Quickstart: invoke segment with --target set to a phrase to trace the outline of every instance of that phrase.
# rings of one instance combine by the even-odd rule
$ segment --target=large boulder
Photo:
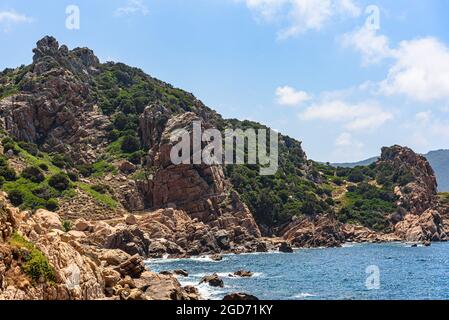
[[[107,266],[117,266],[123,263],[132,257],[127,253],[122,250],[118,249],[111,249],[109,250],[104,250],[99,254],[99,258],[102,262],[103,260]]]
[[[145,270],[145,265],[143,260],[140,256],[136,254],[120,264],[120,265],[115,268],[115,270],[119,272],[122,276],[129,276],[132,278],[139,278],[141,275]]]
[[[230,293],[232,294],[227,294],[223,299],[223,300],[232,301],[254,301],[259,300],[258,298],[252,295],[244,293]]]
[[[109,236],[106,240],[105,244],[105,248],[110,249],[120,249],[125,252],[131,255],[137,254],[141,256],[148,256],[150,243],[150,240],[146,234],[136,226],[127,226],[119,229],[114,233]]]
[[[206,276],[205,276],[200,280],[200,284],[205,283],[211,285],[209,286],[218,287],[224,287],[224,283],[222,279],[215,273],[214,274]]]
[[[441,217],[438,211],[432,209],[428,209],[419,216],[411,214],[405,216],[404,220],[395,225],[395,232],[398,236],[407,241],[412,242],[437,241],[448,241],[447,236],[445,232]]]
[[[279,247],[279,251],[285,253],[293,253],[293,249],[289,243],[287,242],[282,242]]]
[[[62,230],[62,224],[60,218],[58,214],[44,209],[38,209],[34,215],[33,214],[33,219],[36,224],[35,228],[37,232],[41,234],[53,229]]]
[[[239,270],[233,273],[233,276],[242,277],[246,278],[254,276],[252,275],[254,274],[250,271],[245,270],[241,269],[243,270]]]
[[[297,247],[339,247],[346,240],[341,229],[341,224],[333,218],[328,216],[318,216],[316,217],[297,219],[282,229],[281,232],[283,238]]]
[[[183,289],[178,281],[175,277],[168,275],[157,274],[152,272],[147,271],[141,275],[140,279],[146,283],[145,288],[146,286],[145,295],[149,300],[182,300],[199,299],[193,295],[191,290],[187,291]]]
[[[81,218],[75,221],[74,226],[75,230],[83,232],[88,230],[90,227],[89,223],[86,220]]]

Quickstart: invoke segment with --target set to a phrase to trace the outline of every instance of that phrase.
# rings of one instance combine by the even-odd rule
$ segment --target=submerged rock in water
[[[222,279],[215,273],[214,274],[207,276],[203,277],[200,282],[200,284],[205,283],[209,284],[211,286],[215,287],[219,287],[223,288],[224,287],[224,283]]]
[[[223,300],[234,301],[254,301],[259,300],[258,298],[252,295],[244,293],[233,293],[226,295],[223,299]]]
[[[290,244],[286,242],[282,242],[279,248],[279,251],[285,253],[293,253],[293,250]]]
[[[235,272],[234,272],[233,276],[242,277],[252,277],[253,275],[254,274],[250,271],[244,270],[240,270]]]
[[[188,272],[186,270],[180,269],[176,269],[178,270],[174,270],[173,273],[176,275],[185,276],[183,277],[188,277]]]
[[[223,259],[224,258],[220,255],[216,254],[217,255],[211,255],[210,258],[211,260],[216,261],[222,261]]]

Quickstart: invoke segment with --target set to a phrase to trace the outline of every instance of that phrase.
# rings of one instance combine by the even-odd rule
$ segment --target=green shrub
[[[8,164],[8,159],[4,156],[0,156],[0,167],[7,166]]]
[[[2,141],[3,149],[5,153],[10,150],[11,150],[15,153],[13,154],[18,154],[18,151],[16,143],[11,138],[7,137],[5,138],[3,138]]]
[[[109,141],[112,142],[117,140],[120,136],[120,132],[116,129],[113,130],[109,132],[108,131],[108,136],[107,136]]]
[[[56,275],[54,270],[51,266],[48,260],[43,253],[39,250],[31,243],[27,241],[21,236],[16,233],[11,236],[10,240],[10,244],[15,247],[21,249],[25,249],[28,251],[24,257],[23,257],[25,261],[21,267],[24,272],[36,283],[37,283],[42,279],[50,283],[54,283],[56,280]]]
[[[57,200],[52,198],[47,201],[46,208],[50,211],[57,211],[59,208],[59,204]]]
[[[8,197],[11,203],[15,206],[20,206],[24,201],[24,193],[18,190],[10,190],[12,191],[8,192]]]
[[[121,150],[126,153],[132,153],[138,151],[140,148],[140,142],[138,138],[134,136],[129,135],[124,137],[121,146]]]
[[[117,170],[114,166],[106,161],[102,160],[97,162],[92,165],[93,171],[93,176],[97,177],[101,177],[108,173],[115,173]]]
[[[45,177],[40,168],[36,167],[27,167],[22,171],[21,176],[24,178],[36,183],[39,183],[45,180]]]
[[[84,183],[78,183],[77,185],[81,190],[85,192],[97,201],[111,208],[115,208],[118,206],[118,202],[112,197],[108,194],[102,194],[92,189],[92,186],[89,185]]]
[[[48,181],[48,184],[52,187],[59,191],[63,191],[69,189],[70,185],[70,182],[68,178],[65,174],[60,173],[58,174],[52,175]]]
[[[100,184],[96,184],[96,185],[91,186],[91,189],[101,194],[106,194],[108,191],[108,187],[104,185]]]
[[[35,144],[27,142],[22,141],[18,143],[19,147],[26,151],[30,154],[34,156],[37,156],[39,152],[38,148]]]
[[[38,167],[44,171],[48,171],[49,169],[48,165],[44,163],[41,163],[37,166],[40,166]]]
[[[37,197],[46,200],[50,200],[48,199],[52,198],[52,193],[50,189],[47,187],[43,186],[32,190],[32,193]]]
[[[142,158],[144,154],[144,152],[142,151],[138,151],[131,154],[127,157],[130,162],[136,165],[140,165],[141,163]]]
[[[336,177],[331,180],[338,186],[342,186],[344,184],[344,180],[343,179],[339,177]]]
[[[348,187],[348,191],[345,196],[345,205],[338,215],[338,219],[344,223],[358,223],[376,231],[389,232],[389,223],[386,215],[392,214],[397,208],[395,202],[397,198],[390,189],[376,187],[367,183],[362,183],[356,186],[352,186]]]
[[[67,173],[67,175],[72,182],[75,182],[79,180],[79,178],[77,174],[75,172],[71,171]]]
[[[121,113],[118,113],[114,120],[114,125],[117,130],[122,131],[127,127],[128,123],[128,118],[125,114]]]
[[[72,160],[67,156],[64,156],[60,154],[54,154],[51,160],[52,164],[61,169],[74,167],[73,166]]]
[[[13,169],[6,166],[2,166],[4,167],[0,167],[0,176],[4,178],[7,181],[13,181],[17,179],[16,173]]]
[[[93,174],[94,170],[92,165],[90,164],[84,164],[76,166],[76,168],[81,176],[86,178],[91,176]]]
[[[1,141],[2,145],[4,145],[10,143],[15,143],[14,140],[9,137],[4,137]]]
[[[68,232],[72,230],[72,222],[68,220],[64,220],[62,223],[62,227],[64,232]]]
[[[348,180],[354,183],[358,183],[364,181],[365,179],[365,177],[363,173],[360,169],[356,168],[352,170],[348,176]]]

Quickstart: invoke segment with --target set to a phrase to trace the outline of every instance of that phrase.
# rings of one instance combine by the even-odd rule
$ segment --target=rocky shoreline
[[[155,259],[166,258],[174,259],[198,256],[187,254],[181,246],[164,238],[157,238],[144,227],[148,225],[148,217],[161,217],[156,212],[145,216],[127,216],[112,222],[98,221],[89,222],[83,219],[76,221],[71,231],[63,230],[63,225],[58,214],[41,209],[32,215],[28,212],[21,211],[7,204],[7,200],[3,194],[0,200],[2,204],[2,240],[0,244],[1,260],[0,299],[80,299],[165,300],[197,300],[202,298],[194,286],[182,287],[176,276],[182,276],[182,271],[170,273],[156,273],[146,270],[144,260],[151,258]],[[308,246],[296,247],[283,238],[264,238],[255,243],[235,246],[230,242],[230,249],[216,251],[212,250],[204,251],[200,256],[208,256],[215,260],[220,260],[222,254],[256,252],[282,251],[288,253],[297,248],[303,248]],[[33,280],[24,270],[25,258],[31,249],[25,246],[18,246],[10,239],[19,234],[25,241],[33,244],[48,259],[48,263],[54,271],[54,276],[50,282],[41,275]],[[376,235],[362,228],[353,226],[344,226],[344,235],[358,243],[368,242],[372,243],[402,241],[399,237],[392,235]],[[211,275],[211,279],[204,279],[204,282],[217,284],[221,280]],[[250,272],[242,270],[235,276],[251,276]],[[343,243],[327,246],[323,243],[325,247],[341,246]]]

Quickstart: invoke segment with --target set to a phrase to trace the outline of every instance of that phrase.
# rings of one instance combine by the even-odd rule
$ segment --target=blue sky
[[[382,146],[396,144],[407,145],[420,152],[449,147],[449,0],[397,0],[393,1],[333,0],[84,0],[58,1],[2,0],[0,7],[0,69],[30,63],[35,42],[45,35],[52,35],[68,47],[89,46],[103,61],[115,60],[139,67],[154,76],[193,93],[205,103],[227,117],[255,120],[301,140],[309,158],[321,161],[355,161],[378,154]],[[75,4],[80,10],[80,29],[66,29],[66,7]],[[376,11],[366,9],[373,5],[379,10],[378,21]]]

